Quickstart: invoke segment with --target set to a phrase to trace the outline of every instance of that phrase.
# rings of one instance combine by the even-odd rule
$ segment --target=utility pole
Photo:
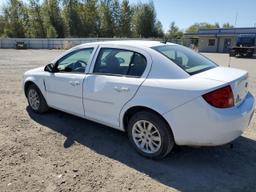
[[[234,31],[235,36],[236,34],[236,27],[238,16],[238,12],[236,12],[235,20],[234,25],[235,30]],[[229,55],[228,67],[231,67],[231,56]]]
[[[236,27],[238,16],[238,12],[236,12],[235,20],[234,27]]]

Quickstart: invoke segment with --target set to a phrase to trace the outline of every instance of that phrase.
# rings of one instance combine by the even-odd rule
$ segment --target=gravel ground
[[[244,134],[230,145],[215,147],[204,148],[176,147],[167,158],[161,161],[152,161],[139,156],[131,147],[124,133],[109,128],[59,111],[53,110],[44,115],[33,114],[29,109],[21,87],[22,74],[29,69],[46,64],[63,51],[59,50],[0,50],[0,183],[0,191],[96,191],[200,191],[256,191],[256,114],[250,126]],[[231,58],[231,66],[247,70],[250,74],[250,90],[256,96],[256,59]],[[204,54],[221,65],[227,65],[229,58],[227,54]]]

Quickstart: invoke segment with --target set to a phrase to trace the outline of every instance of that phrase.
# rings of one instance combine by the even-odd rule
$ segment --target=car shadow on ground
[[[77,142],[95,151],[95,152],[116,160],[147,175],[153,179],[165,185],[181,191],[252,191],[256,189],[256,141],[244,137],[240,137],[232,143],[234,145],[228,145],[217,147],[200,148],[182,147],[177,147],[164,159],[160,161],[155,161],[143,158],[134,151],[129,143],[125,133],[118,131],[96,123],[77,117],[56,110],[52,110],[48,113],[42,115],[33,113],[28,107],[27,112],[32,119],[38,123],[47,127],[65,136],[66,140],[63,145],[64,148],[71,147],[74,142]]]

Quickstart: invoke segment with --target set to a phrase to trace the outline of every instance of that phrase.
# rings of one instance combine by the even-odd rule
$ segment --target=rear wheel
[[[43,113],[47,111],[48,110],[48,106],[41,92],[37,86],[33,84],[31,84],[28,88],[26,93],[28,102],[30,107],[34,112],[39,113]]]
[[[143,111],[139,112],[132,116],[128,123],[128,128],[127,130],[129,139],[135,149],[142,155],[148,158],[156,159],[160,159],[166,156],[170,152],[174,145],[174,140],[173,135],[170,128],[166,122],[157,114],[150,111]]]

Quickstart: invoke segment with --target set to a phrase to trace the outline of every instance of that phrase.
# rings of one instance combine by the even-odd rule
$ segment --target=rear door
[[[151,59],[145,51],[137,50],[132,50],[122,47],[116,48],[112,48],[106,45],[103,45],[98,50],[98,55],[95,59],[94,64],[90,70],[90,74],[87,75],[84,86],[84,100],[85,116],[88,118],[93,119],[117,128],[119,127],[119,114],[124,104],[130,100],[136,93],[136,92],[145,79],[149,71],[151,63]]]

